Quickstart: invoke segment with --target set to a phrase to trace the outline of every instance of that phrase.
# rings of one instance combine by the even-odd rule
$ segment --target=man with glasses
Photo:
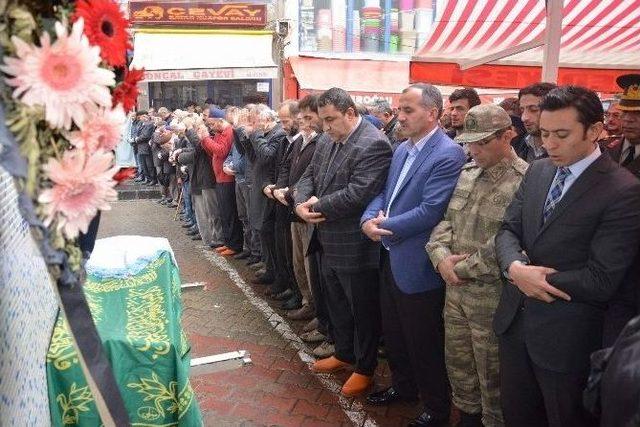
[[[434,228],[426,248],[432,263],[447,284],[444,312],[445,334],[445,359],[452,390],[453,403],[461,412],[461,426],[499,426],[504,424],[500,405],[498,343],[492,328],[492,321],[503,287],[500,270],[494,253],[494,238],[501,225],[503,216],[528,167],[527,163],[518,157],[509,143],[515,134],[511,127],[511,119],[507,112],[497,105],[487,104],[471,108],[465,117],[463,130],[455,141],[466,144],[473,161],[464,166],[443,220]]]

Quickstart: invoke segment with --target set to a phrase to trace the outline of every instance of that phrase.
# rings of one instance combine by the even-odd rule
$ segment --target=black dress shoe
[[[194,235],[198,234],[198,230],[193,230],[195,229],[191,228],[185,233],[189,236],[194,236]]]
[[[282,292],[287,289],[279,283],[274,283],[269,286],[268,286],[264,292],[265,297],[266,296],[273,296]]]
[[[408,427],[438,427],[445,426],[448,420],[445,418],[438,418],[433,415],[430,412],[426,411],[422,413],[408,424]]]
[[[202,237],[198,234],[196,234],[190,237],[192,238],[190,239],[195,240],[202,240]]]
[[[247,260],[245,265],[250,266],[258,263],[262,260],[258,257],[254,256],[250,256]]]
[[[287,288],[282,292],[273,296],[273,300],[274,299],[278,301],[284,301],[290,299],[293,295],[293,291],[292,293],[291,289]]]
[[[157,186],[158,184],[158,182],[153,180],[149,182],[145,185],[150,186]]]
[[[192,223],[186,223],[181,225],[182,228],[190,228],[194,226],[194,224]]]
[[[288,299],[281,305],[281,309],[286,310],[296,310],[302,307],[302,302],[301,298],[295,295]]]
[[[463,411],[460,411],[460,420],[456,427],[483,427],[482,420],[482,413],[473,414],[467,413]]]
[[[258,277],[256,277],[250,281],[253,284],[269,284],[273,283],[274,279],[273,277],[265,275]]]
[[[249,258],[251,256],[250,252],[246,251],[243,251],[233,256],[234,259],[239,259],[237,260],[245,259]]]
[[[366,398],[366,402],[371,405],[381,406],[390,404],[397,401],[404,402],[413,402],[417,401],[417,397],[410,397],[412,398],[401,396],[393,387],[389,387],[389,388],[382,390],[369,394]]]

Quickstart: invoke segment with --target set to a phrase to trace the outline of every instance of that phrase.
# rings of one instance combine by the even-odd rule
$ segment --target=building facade
[[[278,53],[274,51],[274,33],[271,29],[276,18],[275,5],[270,1],[257,1],[240,3],[205,0],[191,1],[129,0],[126,8],[133,27],[134,53],[131,66],[145,69],[145,77],[140,85],[141,93],[138,103],[140,108],[164,106],[171,109],[183,108],[190,103],[213,103],[222,107],[260,102],[272,105],[278,96]]]

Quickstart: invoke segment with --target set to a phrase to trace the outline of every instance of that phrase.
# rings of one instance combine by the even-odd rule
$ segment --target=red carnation
[[[111,66],[118,67],[126,66],[126,51],[131,48],[128,31],[129,25],[128,21],[124,16],[118,4],[111,0],[78,0],[74,16],[74,21],[80,18],[84,18],[84,32],[88,39],[91,45],[100,46],[100,54],[103,60]]]
[[[132,69],[130,70],[125,70],[124,81],[117,85],[112,94],[112,105],[115,107],[118,103],[122,104],[124,111],[128,112],[134,109],[139,92],[137,85],[142,79],[144,74],[144,69]]]

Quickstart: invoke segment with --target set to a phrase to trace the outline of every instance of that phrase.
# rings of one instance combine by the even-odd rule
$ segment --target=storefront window
[[[436,0],[300,0],[299,51],[304,52],[364,52],[398,54],[413,54],[415,50],[423,45],[434,22]]]
[[[223,108],[230,105],[240,106],[250,103],[270,103],[271,81],[249,80],[209,80],[205,81],[183,81],[149,82],[149,96],[150,106],[157,108],[164,106],[170,109],[183,108],[191,101],[201,105],[208,99]]]

